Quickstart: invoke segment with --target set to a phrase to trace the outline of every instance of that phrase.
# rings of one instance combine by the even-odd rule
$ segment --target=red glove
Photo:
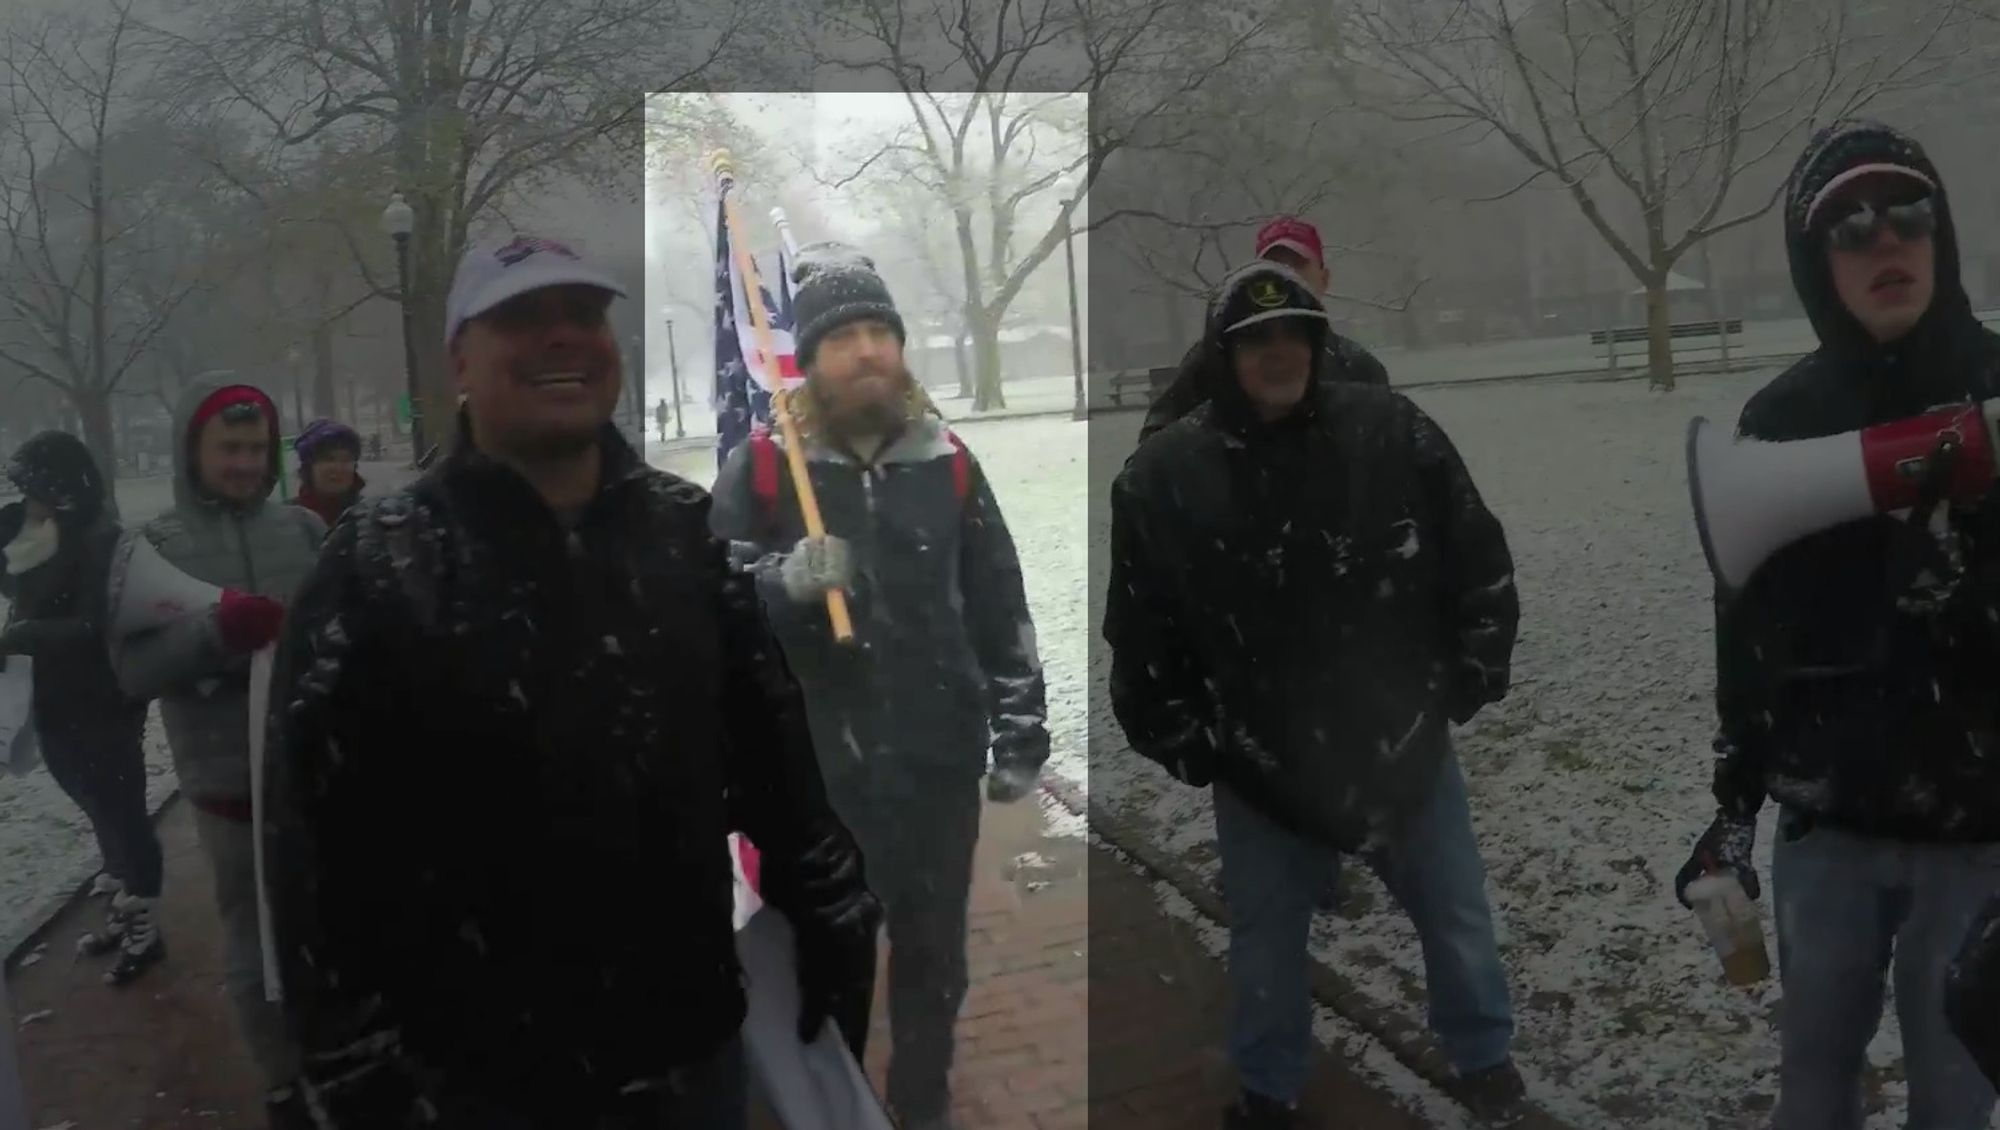
[[[284,605],[271,598],[230,589],[223,592],[216,609],[217,624],[224,646],[236,654],[253,652],[276,640],[284,617]]]

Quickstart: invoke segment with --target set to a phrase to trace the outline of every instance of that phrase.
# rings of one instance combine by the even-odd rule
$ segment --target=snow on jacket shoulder
[[[1518,616],[1511,561],[1501,526],[1486,508],[1449,439],[1412,402],[1385,389],[1332,381],[1319,387],[1300,414],[1273,426],[1244,422],[1245,409],[1227,397],[1199,408],[1141,445],[1113,486],[1111,568],[1104,632],[1112,651],[1111,696],[1115,714],[1136,751],[1167,766],[1210,755],[1215,776],[1294,829],[1347,850],[1392,837],[1430,794],[1436,766],[1449,749],[1448,726],[1505,695]]]
[[[288,881],[272,893],[284,984],[311,1080],[342,1126],[396,1125],[417,1104],[470,1093],[550,1125],[592,1122],[624,1086],[708,1056],[741,1025],[745,1003],[732,932],[733,876],[725,836],[740,830],[761,848],[767,891],[778,890],[806,849],[832,841],[843,862],[857,855],[826,802],[798,695],[750,589],[707,528],[709,497],[698,486],[649,468],[608,428],[603,486],[568,531],[523,478],[500,464],[461,449],[406,490],[357,505],[336,528],[288,623],[275,678],[268,860]]]
[[[1212,396],[1215,381],[1224,379],[1218,352],[1205,338],[1191,346],[1181,361],[1175,378],[1150,406],[1140,432],[1141,441],[1183,416]],[[1332,379],[1387,388],[1390,382],[1385,366],[1370,352],[1358,343],[1336,332],[1326,334],[1327,372]]]

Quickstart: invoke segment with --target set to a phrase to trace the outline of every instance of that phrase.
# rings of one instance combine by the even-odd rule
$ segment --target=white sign
[[[264,810],[265,742],[269,699],[274,663],[274,646],[267,645],[252,655],[249,683],[249,761],[251,784],[254,871],[257,894],[257,909],[266,1001],[276,1003],[282,999],[271,913],[267,891],[264,834]]]

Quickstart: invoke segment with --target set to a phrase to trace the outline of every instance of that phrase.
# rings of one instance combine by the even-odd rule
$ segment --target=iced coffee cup
[[[1724,870],[1707,874],[1690,883],[1686,891],[1711,945],[1721,960],[1726,979],[1732,984],[1743,987],[1755,986],[1768,978],[1771,972],[1759,916],[1756,907],[1733,872]]]

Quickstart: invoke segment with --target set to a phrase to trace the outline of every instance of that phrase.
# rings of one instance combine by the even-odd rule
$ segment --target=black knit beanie
[[[906,341],[906,329],[887,286],[877,272],[873,260],[849,246],[835,242],[821,242],[801,248],[793,272],[796,357],[801,368],[810,364],[819,340],[844,325],[864,319],[880,320],[890,326],[901,342]]]

